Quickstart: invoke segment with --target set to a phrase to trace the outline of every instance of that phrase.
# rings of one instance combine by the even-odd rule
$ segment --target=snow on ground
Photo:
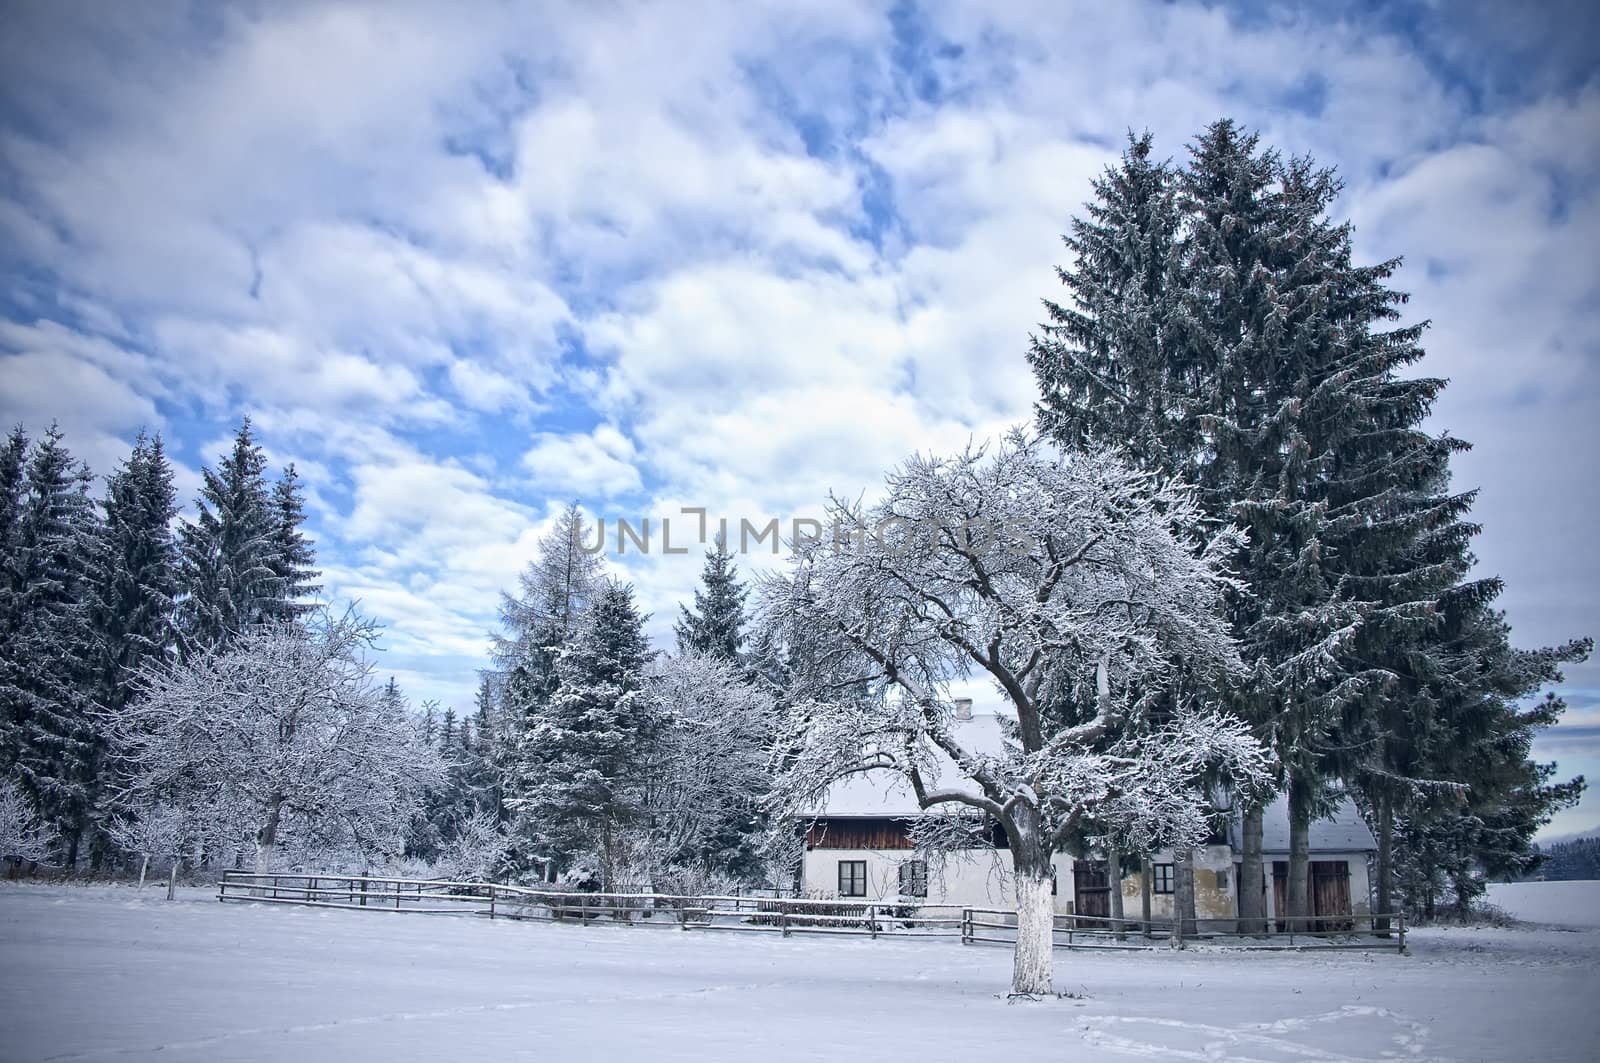
[[[1515,918],[1535,923],[1575,927],[1600,927],[1600,880],[1493,883],[1488,886],[1487,900]]]
[[[949,1060],[1115,1058],[1296,1060],[1587,1059],[1600,1039],[1600,1010],[1593,1006],[1600,931],[1448,929],[1419,932],[1412,956],[1381,953],[1272,954],[1235,952],[1057,953],[1057,988],[1085,998],[1007,1003],[1008,951],[954,942],[702,932],[607,925],[556,925],[219,902],[195,889],[169,904],[154,890],[12,886],[0,890],[0,1060],[322,1061],[679,1060]]]

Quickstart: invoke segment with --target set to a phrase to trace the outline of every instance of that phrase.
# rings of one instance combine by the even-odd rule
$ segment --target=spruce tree
[[[177,552],[170,525],[177,509],[172,469],[159,436],[151,439],[140,433],[128,458],[108,477],[100,533],[94,547],[88,592],[96,646],[94,699],[100,708],[115,715],[124,709],[135,691],[134,676],[142,667],[157,666],[169,659],[175,648],[174,606],[177,589]],[[108,764],[104,790],[112,793],[138,769],[137,764]]]
[[[495,744],[489,756],[498,777],[498,800],[512,816],[512,864],[522,871],[532,866],[542,825],[515,811],[526,806],[524,789],[537,774],[537,765],[523,762],[530,748],[529,729],[543,717],[559,684],[557,660],[580,627],[600,584],[600,560],[583,548],[587,537],[586,521],[575,503],[563,510],[552,529],[539,541],[537,554],[519,576],[519,594],[502,593],[500,613],[504,631],[494,637],[491,652],[497,669],[492,682],[499,708],[497,725],[491,730]]]
[[[178,612],[182,646],[197,650],[225,644],[255,625],[302,615],[306,607],[299,597],[315,592],[312,546],[300,530],[304,516],[297,475],[291,465],[276,484],[268,483],[264,456],[254,439],[248,418],[235,435],[234,445],[215,470],[206,467],[195,522],[181,527],[180,542],[182,595]]]
[[[1330,782],[1394,778],[1403,741],[1385,753],[1386,735],[1403,727],[1425,734],[1415,701],[1396,705],[1416,658],[1434,653],[1441,603],[1452,594],[1467,594],[1470,495],[1449,492],[1448,458],[1465,444],[1420,427],[1444,382],[1401,374],[1421,356],[1421,326],[1396,326],[1404,295],[1386,287],[1399,261],[1355,266],[1349,227],[1327,218],[1340,186],[1332,171],[1260,148],[1257,138],[1222,120],[1205,131],[1180,169],[1151,161],[1148,137],[1134,138],[1121,163],[1095,184],[1097,197],[1066,239],[1078,262],[1060,276],[1072,297],[1069,305],[1046,304],[1050,317],[1029,352],[1042,392],[1040,425],[1071,447],[1121,446],[1155,472],[1193,481],[1214,520],[1235,522],[1250,534],[1233,567],[1248,588],[1230,607],[1251,670],[1223,695],[1271,743],[1281,762],[1291,803],[1291,913],[1307,913],[1306,846],[1310,820],[1327,801]],[[1247,799],[1244,879],[1259,877],[1259,812]],[[1259,920],[1252,889],[1241,895],[1241,916]]]
[[[557,688],[523,733],[517,766],[517,796],[508,802],[531,828],[536,855],[560,871],[581,857],[591,858],[605,888],[613,888],[626,861],[626,831],[636,823],[644,808],[643,764],[658,729],[643,689],[643,671],[650,655],[630,585],[611,583],[600,588],[570,644],[561,652],[557,665]]]
[[[304,615],[314,606],[307,600],[322,589],[315,581],[319,574],[314,567],[315,559],[313,543],[303,532],[305,516],[300,480],[293,463],[285,467],[272,490],[271,516],[272,526],[270,559],[269,563],[274,579],[270,595],[263,608],[265,616],[290,620]]]
[[[197,517],[194,523],[185,523],[180,530],[182,596],[177,614],[184,646],[199,651],[224,645],[263,617],[260,604],[271,595],[275,575],[272,552],[275,529],[263,455],[246,418],[236,434],[233,447],[215,469],[204,468],[200,498],[196,502]]]
[[[55,425],[28,449],[20,494],[6,550],[6,598],[0,644],[0,766],[17,779],[59,842],[62,861],[74,867],[85,832],[91,825],[100,766],[100,746],[94,721],[94,665],[96,650],[88,587],[98,527],[89,492],[89,470],[74,462]]]
[[[680,605],[680,617],[675,626],[678,654],[696,653],[731,662],[738,662],[744,642],[744,604],[749,591],[737,580],[737,571],[727,550],[725,540],[719,537],[714,547],[707,551],[701,578],[702,587],[695,589],[693,610]]]

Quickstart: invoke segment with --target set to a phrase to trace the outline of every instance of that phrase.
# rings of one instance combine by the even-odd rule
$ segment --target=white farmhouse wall
[[[1013,904],[1010,882],[1011,861],[1008,851],[974,850],[968,855],[946,859],[942,868],[930,863],[926,904],[1011,909]],[[838,897],[838,862],[857,859],[866,863],[867,901],[893,901],[899,899],[899,866],[907,860],[920,858],[911,850],[840,849],[818,848],[804,853],[802,887],[807,897],[831,899]],[[1058,884],[1054,909],[1065,915],[1073,910],[1072,858],[1059,854],[1054,859]]]

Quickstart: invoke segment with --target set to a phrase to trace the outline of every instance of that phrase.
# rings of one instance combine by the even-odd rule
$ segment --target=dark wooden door
[[[1283,918],[1287,916],[1288,903],[1287,898],[1288,866],[1287,861],[1272,861],[1273,902],[1276,921],[1276,929],[1280,931],[1289,929],[1289,923]]]
[[[1074,911],[1080,916],[1106,918],[1110,916],[1110,886],[1107,866],[1104,861],[1089,861],[1079,860],[1074,863],[1075,906]]]
[[[1352,923],[1351,919],[1327,918],[1323,917],[1347,917],[1351,915],[1349,884],[1349,869],[1346,861],[1312,861],[1309,868],[1312,899],[1312,914],[1318,918],[1317,929],[1325,931],[1351,929]]]

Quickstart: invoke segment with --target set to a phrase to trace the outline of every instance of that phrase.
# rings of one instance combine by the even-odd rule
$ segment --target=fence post
[[[365,872],[362,872],[360,890],[361,896],[359,905],[363,907],[367,906],[368,882],[368,878]]]
[[[780,918],[781,936],[786,937],[790,936],[789,911],[787,907],[783,907],[780,911]]]
[[[870,936],[875,939],[877,935],[876,905],[869,905],[867,910]]]
[[[496,913],[496,887],[492,882],[489,886],[489,919],[494,920]]]
[[[1403,954],[1406,950],[1405,943],[1405,936],[1406,932],[1405,923],[1405,913],[1402,909],[1398,914],[1397,920],[1398,936],[1398,952]]]
[[[230,871],[224,868],[219,884],[219,892],[218,899],[220,903],[226,899],[226,895],[228,883],[228,879]]]

